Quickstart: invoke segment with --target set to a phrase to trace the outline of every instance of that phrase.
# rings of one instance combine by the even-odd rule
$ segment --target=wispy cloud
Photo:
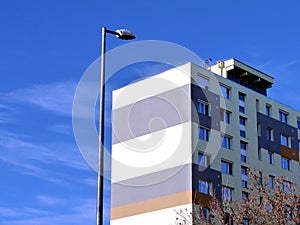
[[[72,131],[72,126],[69,124],[54,124],[48,128],[48,130],[54,132],[62,134],[72,134],[73,130]]]
[[[58,225],[73,224],[71,225],[94,224],[95,222],[95,199],[88,199],[86,200],[82,200],[79,204],[74,206],[69,212],[47,211],[40,210],[36,209],[24,208],[18,209],[4,208],[0,208],[0,212],[1,222],[2,225],[22,225],[26,224],[35,225],[54,225],[52,224]]]
[[[293,59],[289,61],[283,62],[280,66],[281,69],[285,69],[290,67],[295,66],[295,65],[300,63],[300,59],[296,58],[298,59]]]
[[[72,113],[72,106],[73,98],[76,86],[76,82],[67,81],[69,82],[60,82],[48,84],[42,84],[34,85],[31,87],[22,89],[18,89],[10,92],[6,94],[4,94],[6,101],[22,102],[32,104],[42,108],[42,109],[51,111],[57,113],[61,115],[65,115],[70,116]]]
[[[86,163],[85,163],[75,145],[71,144],[57,143],[51,143],[46,146],[45,144],[42,145],[31,142],[30,138],[28,137],[8,132],[0,131],[0,146],[1,150],[0,161],[10,166],[11,169],[23,174],[35,176],[48,181],[57,183],[58,182],[65,183],[67,179],[64,173],[59,174],[57,171],[53,170],[53,167],[62,167],[76,169],[80,171],[88,171],[90,170]],[[73,175],[69,174],[70,178]]]
[[[38,195],[37,197],[36,195],[36,200],[40,203],[44,205],[60,205],[65,204],[67,200],[65,199],[55,197],[46,195]]]

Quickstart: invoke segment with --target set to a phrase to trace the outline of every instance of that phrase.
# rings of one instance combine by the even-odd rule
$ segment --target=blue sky
[[[84,161],[76,145],[72,130],[72,102],[76,86],[87,67],[100,55],[100,35],[102,26],[114,29],[125,27],[133,31],[139,40],[162,40],[176,43],[190,49],[204,59],[211,58],[215,61],[234,57],[275,77],[275,85],[269,93],[270,97],[300,110],[299,91],[300,80],[298,70],[300,66],[300,3],[294,0],[283,3],[279,1],[221,1],[204,1],[188,0],[183,2],[178,0],[170,1],[97,1],[93,0],[83,1],[62,1],[13,0],[1,2],[0,13],[0,63],[0,167],[0,224],[7,225],[29,224],[58,225],[95,224],[95,207],[97,175]],[[154,72],[148,65],[135,67],[125,70],[139,76],[146,76]],[[112,37],[107,37],[107,50],[126,43]]]

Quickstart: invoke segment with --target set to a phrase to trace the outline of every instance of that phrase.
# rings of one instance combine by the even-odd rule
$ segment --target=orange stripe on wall
[[[139,214],[150,212],[163,209],[177,206],[192,203],[193,195],[192,191],[185,191],[187,192],[183,192],[165,196],[140,202],[135,203],[122,206],[114,208],[111,209],[111,220],[119,219],[122,218],[132,216]]]

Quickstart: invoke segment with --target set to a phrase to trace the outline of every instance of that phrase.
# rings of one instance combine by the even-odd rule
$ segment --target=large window
[[[199,127],[199,139],[207,141],[209,141],[209,129],[203,127]]]
[[[232,162],[224,161],[226,160],[221,160],[221,169],[223,173],[227,174],[232,175]]]
[[[230,201],[234,198],[232,198],[233,194],[233,189],[229,187],[225,186],[223,186],[222,189],[222,199],[225,201]]]
[[[220,84],[220,91],[222,96],[227,99],[230,99],[230,88],[222,84]]]
[[[287,123],[288,119],[288,113],[283,111],[279,111],[279,120],[284,123]]]
[[[286,158],[282,157],[281,161],[282,163],[282,168],[286,170],[290,170],[290,160]]]
[[[300,118],[297,118],[297,128],[300,129]]]
[[[240,141],[240,145],[241,157],[241,162],[245,162],[246,164],[247,160],[247,150],[246,152],[247,148],[247,143],[243,141]]]
[[[290,194],[291,190],[291,182],[287,181],[283,181],[282,185],[282,189],[285,193]]]
[[[286,134],[281,134],[280,137],[281,145],[288,147],[289,147],[289,136],[285,135]]]
[[[269,164],[273,164],[274,162],[274,154],[272,152],[268,151],[267,158],[268,156],[268,162]]]
[[[249,192],[246,192],[242,191],[242,199],[245,200],[247,199],[249,194],[247,193]]]
[[[267,128],[266,131],[266,139],[270,141],[273,141],[273,129],[271,128]]]
[[[207,102],[199,101],[198,104],[198,112],[205,115],[209,116],[209,104]]]
[[[239,92],[239,111],[243,113],[245,113],[246,109],[245,111],[245,104],[246,94]]]
[[[268,180],[269,186],[270,189],[274,189],[274,185],[275,177],[270,175],[269,178],[269,182]]]
[[[212,192],[211,191],[211,182],[204,180],[200,179],[199,182],[198,190],[199,192],[205,194],[209,194],[209,196]]]
[[[243,188],[247,188],[249,186],[247,185],[248,181],[247,168],[247,167],[242,166],[241,168],[242,182],[242,186]]]
[[[203,167],[208,167],[209,163],[209,156],[204,154],[200,152],[199,151],[198,158],[198,164]]]
[[[230,112],[226,110],[224,110],[223,119],[224,122],[228,124],[230,124],[231,118],[231,112]]]
[[[240,116],[239,118],[240,120],[240,136],[242,137],[246,137],[246,118]]]
[[[271,115],[271,105],[268,105],[267,103],[266,108],[266,116],[270,117]]]
[[[209,78],[199,75],[198,75],[196,79],[197,79],[197,84],[202,88],[207,88],[209,83]]]
[[[221,138],[221,146],[228,149],[231,149],[231,142],[232,138],[231,137],[226,135],[222,135]]]

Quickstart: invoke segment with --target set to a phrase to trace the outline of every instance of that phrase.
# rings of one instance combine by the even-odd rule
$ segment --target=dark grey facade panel
[[[222,173],[219,171],[209,168],[203,168],[201,167],[197,164],[193,164],[192,166],[193,176],[192,174],[193,179],[192,183],[193,187],[193,190],[198,190],[198,185],[199,179],[202,179],[208,181],[212,183],[213,190],[216,197],[220,202],[222,198]]]
[[[257,121],[260,125],[260,137],[258,137],[258,143],[259,147],[261,147],[267,149],[272,152],[279,154],[281,154],[280,149],[281,144],[280,141],[280,134],[283,133],[289,136],[291,141],[291,148],[298,150],[298,137],[297,128],[281,122],[281,121],[275,119],[267,116],[261,113],[257,113]],[[267,140],[266,133],[267,128],[269,128],[273,129],[273,141]]]
[[[198,113],[196,114],[198,115],[192,115],[192,118],[198,117],[199,119],[199,124],[208,128],[220,131],[220,97],[217,95],[211,92],[206,89],[200,88],[200,87],[193,84],[191,86],[191,93],[192,101],[197,109],[198,100],[200,100],[206,102],[210,104],[210,116],[205,115]],[[192,113],[194,112],[193,110]]]

